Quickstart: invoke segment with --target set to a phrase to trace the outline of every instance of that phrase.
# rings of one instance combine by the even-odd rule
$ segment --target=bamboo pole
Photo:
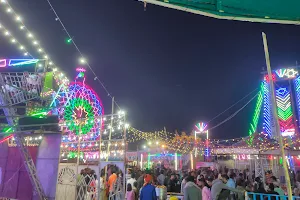
[[[265,57],[268,75],[270,83],[271,101],[272,113],[275,125],[276,137],[278,138],[280,150],[283,161],[283,165],[286,183],[288,195],[288,199],[291,200],[293,199],[292,195],[292,191],[289,173],[285,157],[285,152],[283,144],[282,137],[279,125],[278,118],[277,110],[274,87],[274,83],[273,81],[271,68],[269,54],[267,40],[266,34],[263,31],[262,33],[263,43],[264,47]]]

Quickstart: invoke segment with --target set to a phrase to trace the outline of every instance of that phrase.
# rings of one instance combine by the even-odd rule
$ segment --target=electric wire
[[[243,106],[235,112],[230,116],[218,124],[208,129],[209,130],[215,129],[216,128],[220,126],[228,121],[234,117],[242,110],[252,101],[257,97],[259,93],[258,93],[253,97]]]
[[[227,111],[239,103],[243,100],[247,98],[249,96],[254,92],[259,89],[257,88],[255,89],[249,93],[241,99],[226,109],[222,112],[217,115],[208,121],[207,124],[208,124],[215,119],[226,112]]]
[[[94,80],[98,80],[98,81],[106,92],[109,97],[112,98],[111,94],[106,87],[103,82],[99,79],[97,75],[88,62],[89,61],[85,61],[86,64],[89,68],[94,76]],[[48,3],[56,17],[56,20],[60,23],[63,28],[64,32],[65,31],[69,38],[72,38],[71,34],[69,33],[61,19],[58,15],[51,3],[50,0],[47,0]],[[81,57],[84,57],[82,53],[74,40],[72,39],[71,41],[74,46]],[[119,109],[121,109],[120,108],[117,102],[114,99],[114,102]]]

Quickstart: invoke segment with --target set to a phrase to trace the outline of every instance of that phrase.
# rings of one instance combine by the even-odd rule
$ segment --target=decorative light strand
[[[261,90],[258,95],[256,104],[254,112],[253,118],[250,124],[249,133],[249,135],[251,135],[256,132],[259,119],[261,108],[263,100],[263,83],[261,86]]]
[[[24,56],[30,56],[32,58],[34,57],[28,52],[26,47],[17,40],[7,28],[5,28],[5,27],[1,22],[0,24],[0,31],[2,31],[4,36],[8,39],[10,43],[15,44],[17,45],[19,50],[23,53]]]
[[[61,83],[68,85],[69,81],[67,77],[65,77],[63,73],[56,67],[55,66],[54,62],[53,62],[45,51],[42,47],[40,43],[32,33],[26,26],[23,22],[22,18],[16,12],[12,7],[7,0],[2,0],[0,3],[4,5],[3,8],[7,14],[13,17],[13,20],[17,22],[19,26],[19,29],[24,32],[26,37],[36,49],[36,51],[44,58],[42,59],[46,59],[49,61],[48,63],[51,68],[53,68],[53,71],[60,76]]]
[[[271,136],[272,132],[271,124],[272,124],[271,106],[270,97],[270,92],[269,87],[270,87],[269,83],[266,82],[268,81],[264,81],[263,83],[263,87],[264,105],[264,110],[263,114],[264,120],[263,128],[266,133]]]
[[[297,106],[296,107],[298,114],[298,125],[299,127],[300,117],[300,76],[298,77],[294,80],[296,95],[296,102]]]
[[[94,76],[94,80],[98,80],[98,81],[106,92],[108,96],[112,98],[111,94],[105,86],[101,80],[100,82],[100,80],[93,69],[88,62],[84,57],[84,56],[75,42],[72,38],[73,38],[58,15],[51,3],[50,0],[47,0],[48,3],[51,9],[55,15],[57,17],[54,19],[60,23],[63,29],[67,35],[70,39],[69,42],[71,42],[74,46],[80,55],[81,56],[80,61],[82,63],[86,64],[89,68]],[[114,102],[119,109],[121,109],[120,108],[116,101],[114,101]]]

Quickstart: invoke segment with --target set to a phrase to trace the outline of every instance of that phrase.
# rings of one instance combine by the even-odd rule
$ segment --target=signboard
[[[273,81],[287,80],[296,78],[297,76],[298,78],[299,73],[297,69],[291,68],[284,68],[280,69],[273,71],[272,76]],[[264,78],[265,81],[269,82],[269,78],[268,75],[265,75]]]
[[[136,161],[138,159],[137,156],[137,152],[126,152],[126,158],[128,162]]]
[[[196,165],[196,169],[201,168],[209,167],[213,167],[214,165],[214,163],[212,162],[197,162]]]

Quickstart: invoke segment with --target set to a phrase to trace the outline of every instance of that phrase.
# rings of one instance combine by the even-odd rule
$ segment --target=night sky
[[[294,66],[296,61],[300,61],[300,27],[292,25],[264,24],[221,20],[214,19],[157,6],[148,5],[145,12],[142,3],[132,0],[101,0],[97,1],[89,0],[51,0],[53,6],[68,30],[98,76],[122,108],[127,111],[129,123],[135,128],[145,131],[161,130],[165,126],[168,131],[181,130],[190,131],[198,121],[208,121],[258,87],[262,78],[261,72],[265,64],[261,32],[267,32],[272,68]],[[67,37],[61,26],[57,21],[46,0],[24,0],[10,2],[22,17],[26,26],[37,36],[45,49],[53,60],[61,66],[70,79],[74,78],[79,56],[73,45],[66,45],[64,41]],[[211,132],[213,138],[231,138],[244,136],[248,134],[249,123],[252,118],[255,100],[234,118]],[[106,114],[111,112],[111,100],[91,74],[87,73],[88,83],[97,91],[103,102]],[[21,56],[18,50],[6,41],[4,37],[0,35],[0,53],[1,57],[16,58]],[[30,46],[24,36],[16,27],[14,22],[1,9],[0,14],[1,22],[10,28],[16,37],[23,39],[25,45]],[[216,125],[246,103],[248,98],[218,118],[211,122],[210,126]],[[39,55],[32,50],[34,56]]]

